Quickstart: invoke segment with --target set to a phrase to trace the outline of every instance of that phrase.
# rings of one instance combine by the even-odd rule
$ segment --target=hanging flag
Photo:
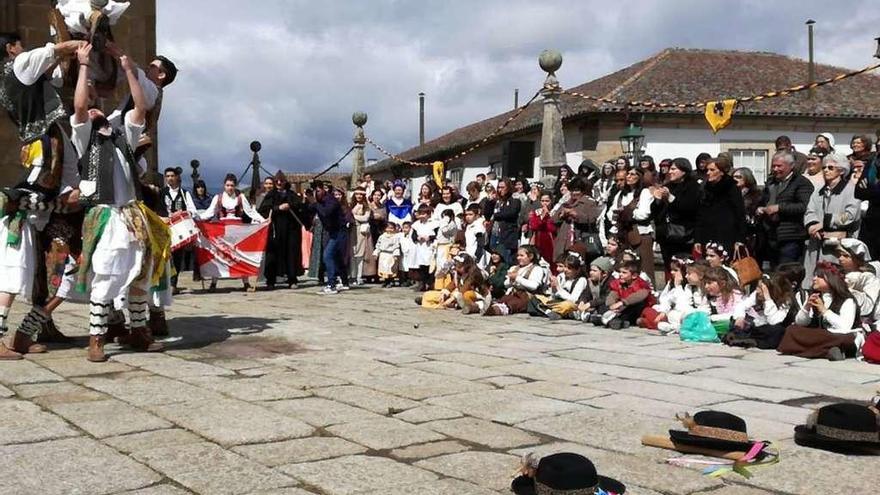
[[[433,175],[435,182],[439,188],[442,188],[444,184],[445,173],[444,164],[442,161],[434,161],[433,164]]]
[[[259,275],[268,236],[269,222],[261,223],[245,224],[239,221],[225,221],[221,222],[198,222],[200,234],[195,246],[196,258],[202,278],[233,278],[254,277]]]
[[[729,100],[707,102],[705,106],[705,117],[713,131],[713,133],[717,133],[721,129],[727,127],[731,122],[733,113],[737,104],[736,99],[727,99]]]

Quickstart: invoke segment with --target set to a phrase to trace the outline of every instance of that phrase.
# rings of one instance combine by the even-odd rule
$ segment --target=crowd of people
[[[823,132],[806,155],[796,151],[787,136],[778,137],[767,183],[759,186],[750,168],[735,168],[730,154],[700,154],[693,163],[685,157],[658,161],[646,155],[633,164],[624,156],[600,165],[586,159],[576,171],[564,165],[547,184],[480,174],[468,184],[426,182],[411,192],[405,179],[376,183],[369,174],[351,191],[316,182],[294,204],[298,221],[288,226],[311,238],[296,254],[323,285],[322,294],[332,295],[365,282],[414,288],[420,305],[494,317],[525,312],[536,317],[579,320],[618,329],[635,326],[689,340],[722,341],[730,345],[765,348],[797,356],[838,360],[861,355],[867,341],[872,352],[876,345],[880,291],[880,266],[870,254],[879,250],[880,186],[873,135],[853,136],[848,155],[834,149],[834,136]],[[295,261],[290,264],[291,277],[301,274]],[[276,258],[292,252],[284,247]]]
[[[157,125],[163,89],[173,82],[178,69],[162,56],[142,70],[106,37],[97,49],[90,39],[77,39],[26,51],[15,34],[1,35],[4,59],[0,97],[22,140],[23,180],[0,194],[0,334],[5,332],[8,312],[17,295],[35,303],[8,345],[0,345],[0,359],[20,359],[22,354],[46,351],[40,340],[63,339],[52,322],[51,313],[66,300],[84,296],[89,301],[90,361],[104,362],[103,342],[115,339],[138,350],[158,350],[154,337],[168,333],[163,311],[177,292],[177,275],[187,264],[187,249],[171,253],[168,218],[183,211],[200,221],[270,222],[262,271],[268,288],[294,287],[305,273],[321,282],[321,294],[332,295],[361,284],[414,288],[420,306],[490,316],[524,313],[537,317],[578,320],[617,329],[636,326],[689,340],[718,341],[812,358],[879,360],[880,266],[871,256],[880,253],[880,163],[873,148],[880,136],[853,135],[847,155],[836,149],[832,133],[819,134],[808,154],[798,153],[787,136],[778,137],[767,183],[759,186],[750,168],[737,168],[728,153],[659,160],[643,155],[632,165],[626,156],[599,165],[587,159],[575,170],[565,165],[547,182],[480,174],[466,184],[424,182],[415,192],[406,178],[377,183],[368,174],[350,191],[317,180],[300,195],[282,173],[266,179],[253,204],[239,189],[235,175],[227,175],[221,192],[212,196],[201,180],[190,193],[181,187],[179,168],[166,168],[163,187],[144,179],[145,132]],[[103,89],[92,73],[108,60],[124,74],[130,93],[109,116],[95,105]],[[70,118],[52,81],[63,80],[59,63],[71,68],[75,94]],[[244,279],[246,290],[256,290],[256,281]],[[127,326],[119,309],[129,313]]]

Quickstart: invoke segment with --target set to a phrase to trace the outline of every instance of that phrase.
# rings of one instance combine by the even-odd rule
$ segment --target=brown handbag
[[[759,280],[762,275],[762,271],[756,259],[750,255],[748,249],[744,246],[735,247],[733,260],[730,266],[736,271],[741,286],[746,286]]]
[[[638,230],[638,227],[633,218],[633,213],[637,205],[637,201],[633,201],[623,208],[618,215],[619,234],[621,241],[632,247],[636,247],[640,245],[641,241],[641,236]]]

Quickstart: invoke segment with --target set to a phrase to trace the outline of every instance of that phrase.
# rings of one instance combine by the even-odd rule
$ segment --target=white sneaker
[[[322,290],[317,293],[320,295],[333,295],[338,294],[338,290],[334,288],[329,286],[325,286]]]
[[[351,287],[350,286],[340,283],[335,286],[335,291],[339,292],[340,291],[346,291],[351,289]]]
[[[675,330],[674,326],[668,322],[663,321],[665,322],[659,322],[657,325],[657,330],[663,334],[667,334]]]

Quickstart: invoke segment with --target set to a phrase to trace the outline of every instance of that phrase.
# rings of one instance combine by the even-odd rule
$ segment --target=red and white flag
[[[226,220],[219,222],[198,222],[200,234],[195,246],[196,258],[202,278],[238,278],[259,276],[268,236],[270,222],[247,224],[237,221]]]

